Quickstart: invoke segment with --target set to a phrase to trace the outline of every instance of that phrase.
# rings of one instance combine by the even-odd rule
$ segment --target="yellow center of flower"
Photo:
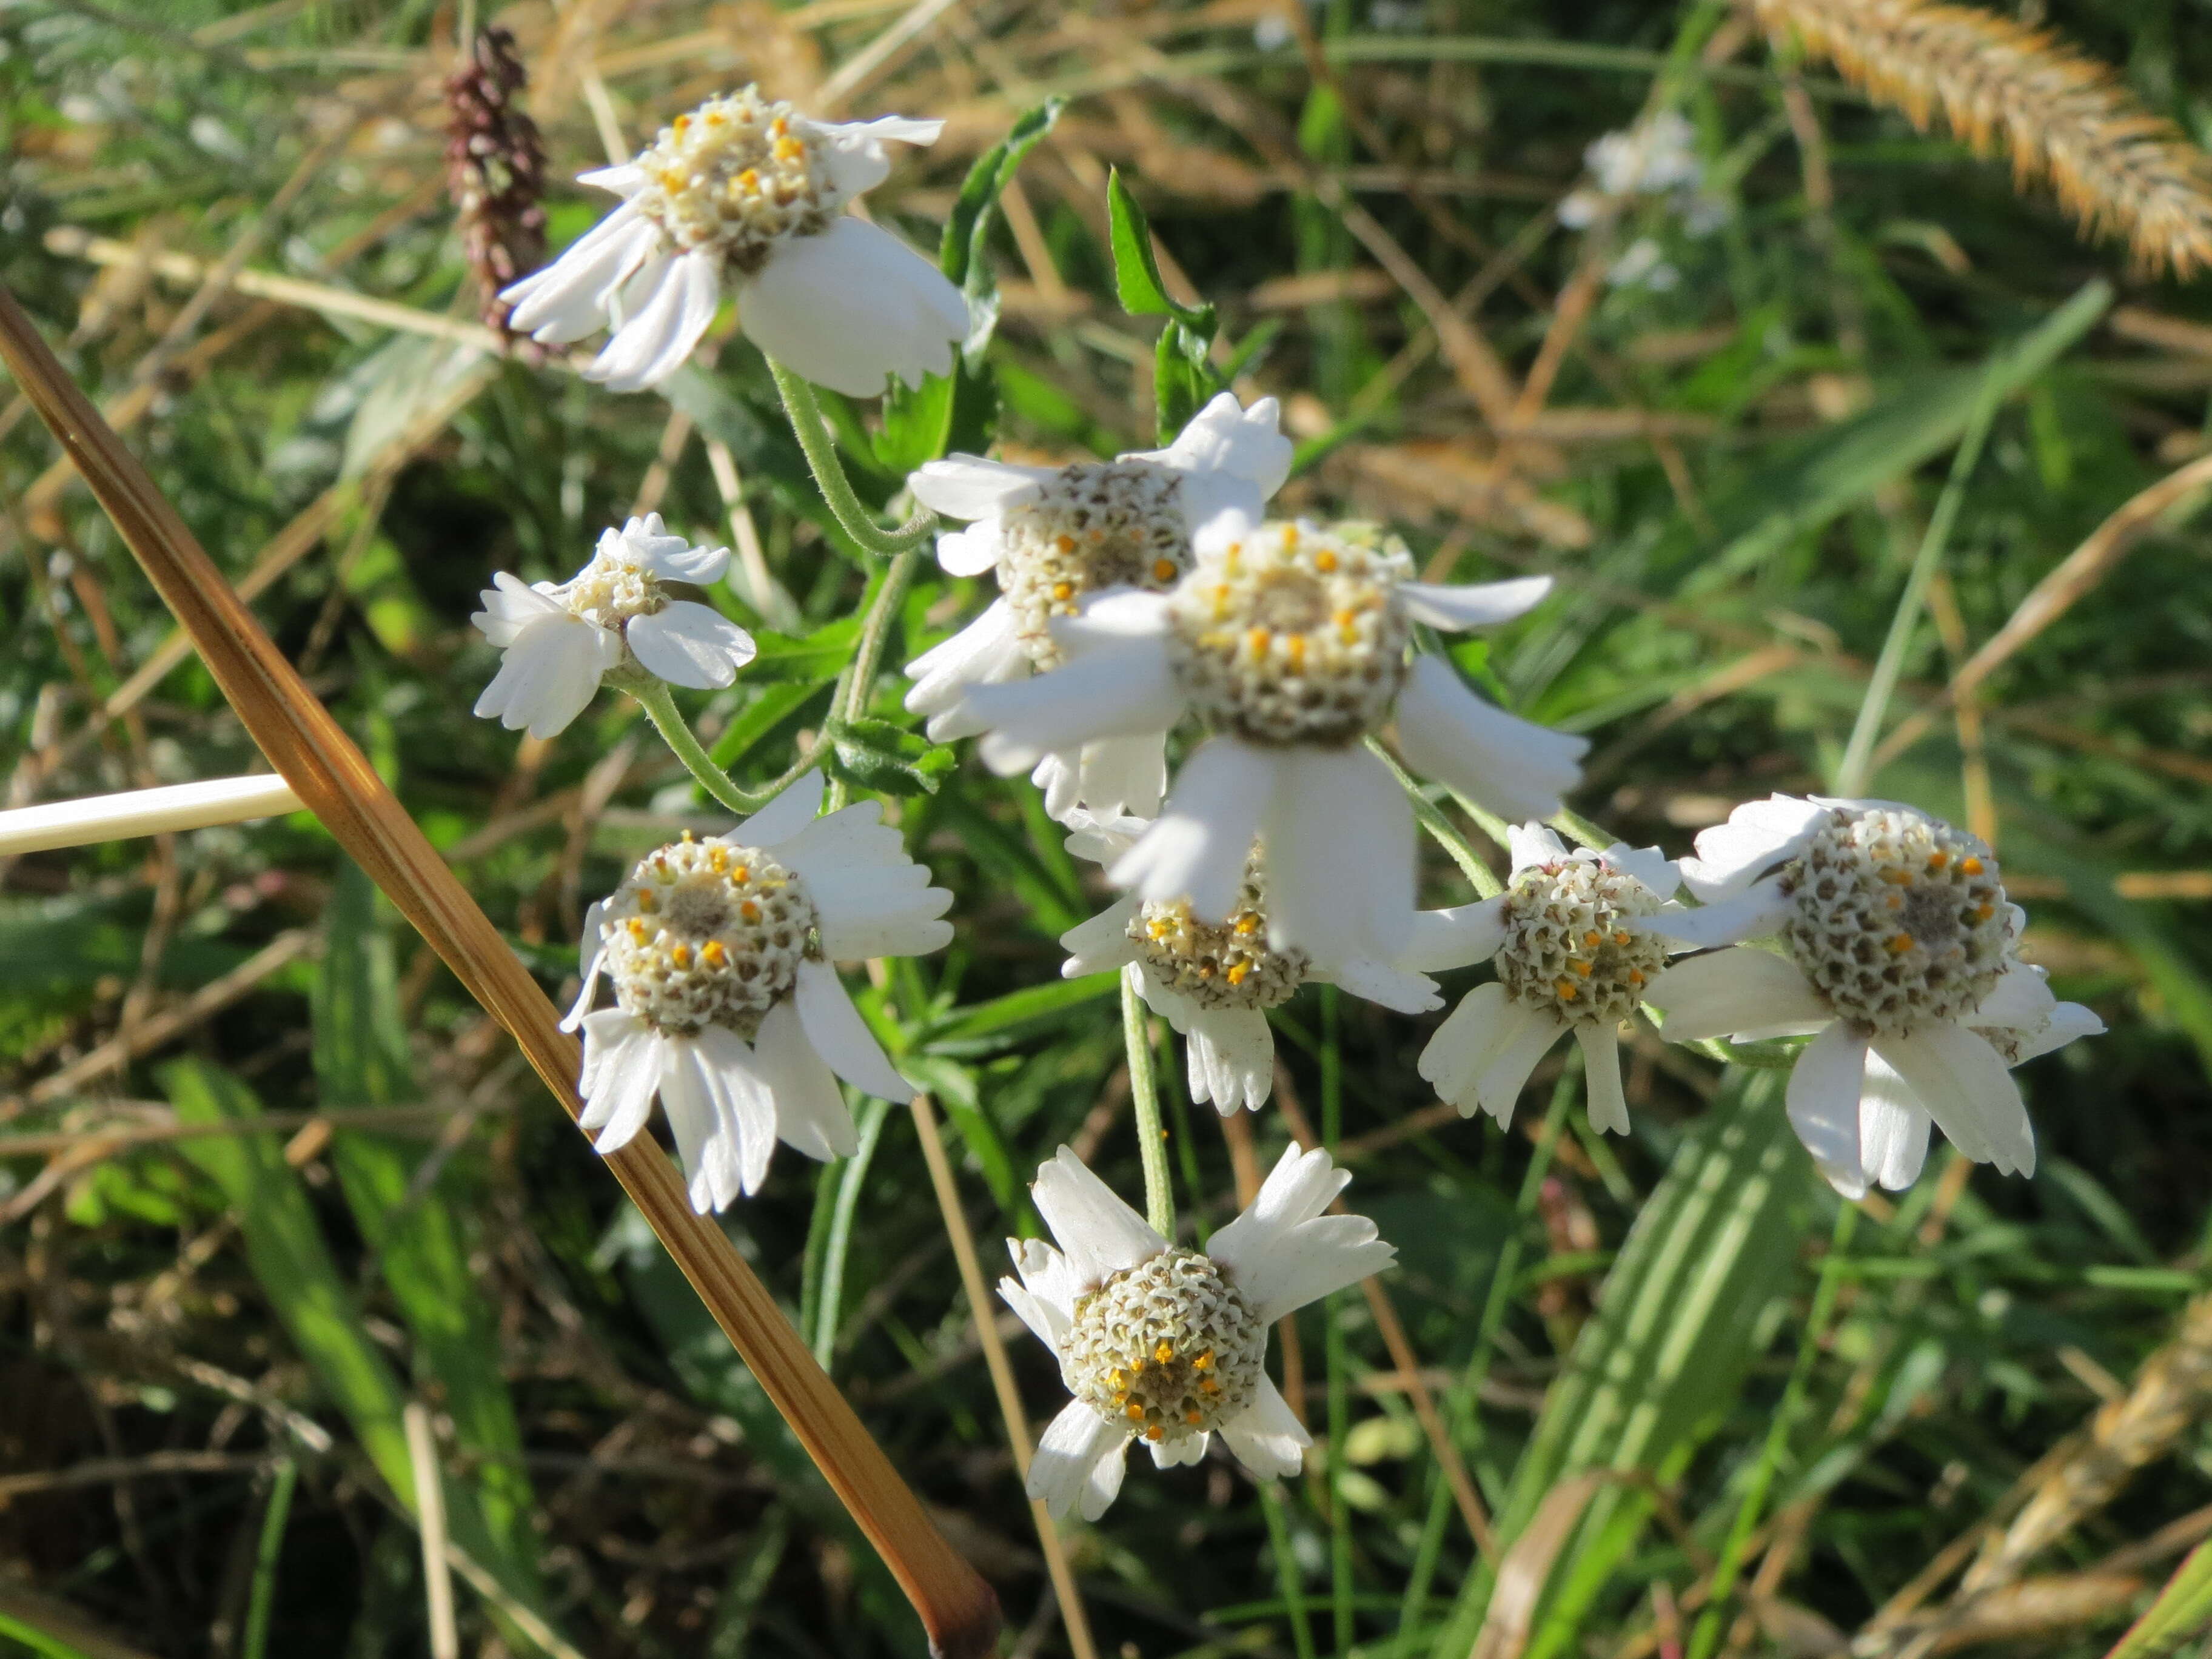
[[[1495,958],[1498,976],[1511,998],[1571,1024],[1617,1023],[1628,1018],[1666,962],[1662,941],[1621,926],[1626,919],[1655,914],[1662,902],[1644,883],[1598,860],[1565,859],[1523,870],[1504,897],[1505,939]]]
[[[714,250],[738,271],[757,270],[779,240],[825,229],[838,205],[830,189],[821,137],[787,103],[765,100],[753,85],[713,99],[661,130],[653,143],[636,159],[645,182],[630,198],[633,204],[662,230],[674,251]]]
[[[1098,1289],[1077,1301],[1063,1358],[1075,1396],[1137,1437],[1172,1443],[1214,1429],[1249,1407],[1263,1376],[1267,1329],[1210,1257],[1191,1250],[1172,1249],[1110,1278]]]
[[[1118,585],[1163,591],[1180,578],[1190,562],[1189,537],[1180,501],[1181,475],[1172,468],[1142,461],[1073,464],[1043,483],[1038,495],[1002,514],[998,579],[1013,615],[1022,647],[1040,671],[1057,666],[1062,658],[1048,631],[1051,617],[1075,614],[1085,595]]]
[[[606,964],[623,1009],[664,1031],[683,1033],[718,1024],[750,1041],[768,1009],[793,987],[800,962],[815,953],[816,909],[798,878],[764,852],[716,838],[699,842],[687,836],[641,860],[605,906],[601,924]]]

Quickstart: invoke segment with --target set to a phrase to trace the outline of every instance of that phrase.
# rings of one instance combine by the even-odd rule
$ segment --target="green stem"
[[[1309,1620],[1299,1568],[1285,1510],[1285,1503],[1279,1484],[1272,1480],[1261,1484],[1260,1492],[1279,1584],[1289,1616],[1297,1659],[1316,1659],[1316,1652]]]
[[[1771,1420],[1761,1454],[1714,1571],[1711,1598],[1692,1633],[1688,1659],[1709,1659],[1720,1641],[1724,1606],[1730,1596],[1769,1492],[1787,1448],[1790,1431],[1802,1406],[1814,1364],[1832,1318],[1844,1275],[1848,1248],[1859,1213],[1856,1204],[1846,1202],[1840,1206],[1812,1305],[1783,1399]]]
[[[888,558],[919,547],[933,532],[936,520],[932,510],[918,503],[912,516],[896,531],[884,531],[854,492],[841,462],[811,385],[771,357],[767,361],[793,429],[824,500],[849,537],[866,550]]]
[[[1406,793],[1419,824],[1451,857],[1481,898],[1495,897],[1504,889],[1468,842],[1449,820],[1439,807],[1425,794],[1419,784],[1378,742],[1370,738],[1366,747],[1384,763]]]
[[[721,805],[743,816],[758,811],[780,791],[787,779],[757,794],[738,787],[715,763],[677,708],[666,684],[648,678],[644,684],[624,688],[641,705],[672,751],[704,790]]]
[[[1984,376],[1980,394],[1954,459],[1949,477],[1917,552],[1860,707],[1844,756],[1836,772],[1835,792],[1844,797],[1859,797],[1869,785],[1872,758],[1886,713],[1911,643],[1927,590],[1937,569],[2006,387],[1998,368],[2008,364],[2002,358]]]
[[[297,1477],[297,1465],[287,1457],[277,1463],[257,1547],[247,1616],[240,1653],[242,1659],[264,1659],[267,1648],[275,1589],[276,1572]]]
[[[1176,1212],[1146,1011],[1139,997],[1134,967],[1124,970],[1122,981],[1122,1013],[1131,1091],[1146,1195],[1146,1218],[1155,1231],[1171,1243],[1176,1236]]]
[[[1618,843],[1619,837],[1611,836],[1587,819],[1568,809],[1563,809],[1549,821],[1551,826],[1566,835],[1569,839],[1589,849],[1602,852]]]
[[[1350,1510],[1344,1493],[1345,1447],[1349,1431],[1349,1364],[1344,1322],[1345,1291],[1328,1296],[1324,1301],[1328,1456],[1334,1639],[1338,1654],[1348,1653],[1355,1638],[1354,1567]],[[1332,1150],[1342,1139],[1343,1085],[1340,1041],[1340,999],[1335,985],[1321,987],[1322,1044],[1321,1071],[1322,1135],[1324,1146]]]
[[[833,721],[854,721],[865,717],[891,622],[919,565],[919,550],[910,548],[895,556],[883,574],[866,613],[855,653],[839,681],[831,702]],[[828,807],[834,811],[844,805],[848,791],[842,779],[832,777]]]
[[[828,1370],[834,1355],[841,1314],[842,1291],[850,1236],[861,1189],[887,1120],[890,1103],[872,1097],[862,1107],[858,1128],[858,1147],[842,1169],[825,1247],[816,1311],[813,1350],[817,1362]]]

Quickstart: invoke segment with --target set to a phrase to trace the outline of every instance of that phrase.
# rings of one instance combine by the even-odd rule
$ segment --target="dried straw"
[[[14,298],[0,288],[0,357],[64,448],[198,651],[243,725],[273,766],[514,1041],[571,1118],[580,1115],[577,1044],[558,1030],[555,1011],[522,963],[334,718],[311,693],[135,458],[69,376]],[[1000,1618],[993,1590],[947,1543],[719,1224],[694,1213],[666,1155],[641,1138],[605,1161],[915,1606],[934,1651],[951,1659],[978,1659],[994,1650]]]
[[[2020,184],[2047,179],[2067,211],[2090,234],[2124,236],[2142,266],[2185,277],[2212,265],[2212,158],[2185,139],[2174,125],[2144,110],[2110,69],[2052,34],[1972,7],[1921,0],[1746,0],[1753,14],[1775,36],[1794,38],[1808,52],[1826,58],[1872,98],[1900,109],[1918,128],[1928,129],[1939,109],[1949,127],[1982,153],[2008,152]]]

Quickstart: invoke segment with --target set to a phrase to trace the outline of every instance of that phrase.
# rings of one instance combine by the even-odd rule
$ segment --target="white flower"
[[[1090,594],[1121,586],[1164,592],[1188,569],[1195,532],[1223,511],[1255,519],[1287,476],[1293,447],[1279,431],[1279,405],[1269,397],[1244,410],[1225,392],[1200,411],[1167,449],[1054,468],[1016,465],[962,454],[927,464],[908,479],[915,498],[939,513],[973,522],[938,538],[938,560],[949,574],[968,577],[994,570],[1002,594],[975,623],[907,665],[916,684],[905,702],[908,710],[928,716],[928,736],[943,743],[983,729],[967,702],[970,686],[1017,680],[1060,665],[1063,657],[1049,628],[1053,617],[1074,616]],[[1164,734],[1100,739],[1039,762],[1035,775],[1052,817],[1063,819],[1082,800],[1100,812],[1156,813],[1165,787]]]
[[[1676,964],[1650,992],[1671,1041],[1817,1034],[1796,1060],[1786,1097],[1791,1121],[1825,1176],[1847,1196],[1863,1195],[1869,1181],[1902,1188],[1919,1173],[1931,1121],[1968,1158],[2012,1174],[2033,1172],[2034,1135],[2008,1066],[2103,1028],[2086,1008],[2056,1003],[2039,971],[2020,961],[2014,947],[2025,917],[2005,896],[1994,856],[1982,842],[1942,821],[1898,803],[1779,796],[1740,806],[1725,823],[1702,833],[1680,872],[1705,907],[1636,924],[1687,945],[1732,946]],[[1777,936],[1783,953],[1735,945],[1735,940]]]
[[[1266,1011],[1288,1000],[1304,982],[1329,982],[1403,1013],[1425,1012],[1441,1003],[1434,984],[1425,976],[1367,958],[1322,964],[1298,948],[1278,951],[1267,943],[1267,880],[1262,848],[1254,847],[1231,914],[1218,925],[1197,920],[1187,901],[1146,902],[1132,894],[1061,936],[1060,944],[1071,953],[1061,971],[1069,979],[1115,969],[1128,974],[1146,1004],[1186,1038],[1188,1077],[1192,1100],[1212,1103],[1222,1115],[1261,1106],[1272,1091],[1274,1048]],[[1109,865],[1127,852],[1149,825],[1136,817],[1101,817],[1079,809],[1069,816],[1068,852],[1101,865]]]
[[[817,1160],[850,1154],[857,1141],[836,1079],[896,1102],[913,1097],[843,989],[833,962],[937,951],[951,938],[942,915],[952,897],[906,855],[898,832],[880,822],[879,803],[866,801],[818,818],[823,780],[811,772],[756,814],[720,836],[671,844],[641,860],[614,895],[586,913],[582,944],[583,988],[564,1025],[584,1030],[582,1125],[603,1154],[625,1146],[644,1125],[657,1093],[669,1118],[695,1208],[703,1212],[758,1189],[778,1139]],[[602,974],[612,979],[618,1006],[589,1012]]]
[[[1675,868],[1657,848],[1569,849],[1543,824],[1529,822],[1509,832],[1513,868],[1506,892],[1475,904],[1417,918],[1409,965],[1434,970],[1494,958],[1499,977],[1470,992],[1435,1033],[1419,1060],[1419,1073],[1466,1116],[1480,1108],[1507,1125],[1534,1066],[1560,1037],[1572,1032],[1584,1054],[1586,1107],[1593,1128],[1625,1134],[1630,1127],[1619,1061],[1619,1030],[1662,975],[1666,951],[1660,941],[1625,924],[1662,911],[1680,883]]]
[[[1552,816],[1588,744],[1506,714],[1476,697],[1443,659],[1406,653],[1416,621],[1454,630],[1496,625],[1528,611],[1550,587],[1543,577],[1467,587],[1419,583],[1402,550],[1302,523],[1257,526],[1226,514],[1199,535],[1195,567],[1170,593],[1109,592],[1052,627],[1067,664],[1023,684],[974,686],[969,702],[989,731],[981,751],[994,768],[1007,773],[1106,737],[1157,738],[1194,709],[1215,732],[1184,763],[1163,813],[1109,873],[1146,902],[1188,900],[1200,921],[1224,922],[1234,908],[1254,840],[1265,842],[1269,869],[1268,942],[1273,949],[1301,948],[1322,963],[1395,962],[1413,923],[1414,848],[1412,810],[1387,767],[1362,744],[1395,715],[1398,747],[1409,764],[1511,818]]]
[[[1199,1462],[1216,1431],[1256,1479],[1296,1474],[1310,1438],[1264,1370],[1268,1326],[1299,1308],[1389,1267],[1395,1253],[1365,1218],[1323,1213],[1350,1178],[1322,1152],[1287,1148],[1249,1208],[1213,1235],[1204,1252],[1171,1246],[1063,1146],[1040,1170],[1031,1196],[1060,1249],[1036,1241],[1008,1241],[1020,1281],[1001,1279],[1000,1295],[1056,1357],[1073,1400],[1043,1432],[1026,1490],[1061,1517],[1074,1510],[1095,1521],[1117,1495],[1130,1440],[1142,1437],[1161,1468]]]
[[[1730,212],[1726,200],[1704,191],[1704,164],[1697,153],[1695,128],[1680,112],[1668,108],[1629,129],[1604,134],[1586,148],[1584,158],[1592,182],[1566,197],[1557,211],[1559,221],[1571,229],[1588,228],[1629,198],[1638,196],[1670,198],[1668,204],[1680,213],[1690,234],[1705,236],[1725,222]]]
[[[580,174],[580,181],[621,196],[623,203],[549,266],[502,290],[513,327],[549,344],[577,341],[606,324],[614,331],[586,376],[623,392],[655,386],[683,364],[715,315],[726,288],[738,296],[738,325],[762,350],[808,380],[854,397],[880,394],[889,375],[918,386],[926,373],[946,373],[969,325],[963,298],[936,267],[882,228],[842,212],[845,204],[888,176],[885,143],[933,143],[943,123],[892,117],[847,125],[814,122],[749,86],[678,118],[633,162]]]
[[[496,573],[471,621],[502,655],[501,667],[474,707],[475,714],[544,739],[564,729],[589,702],[606,674],[618,669],[640,670],[672,684],[699,690],[726,688],[757,652],[751,636],[708,605],[667,596],[663,581],[708,585],[720,579],[729,562],[729,549],[697,547],[666,532],[656,513],[603,532],[591,562],[566,583],[527,585],[507,572]]]

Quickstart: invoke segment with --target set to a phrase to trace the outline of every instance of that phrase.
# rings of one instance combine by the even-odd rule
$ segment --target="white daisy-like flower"
[[[1412,927],[1415,848],[1412,809],[1386,765],[1363,745],[1395,717],[1397,745],[1408,764],[1512,819],[1553,815],[1588,744],[1507,714],[1476,697],[1444,659],[1407,653],[1415,622],[1455,629],[1495,626],[1528,611],[1550,587],[1545,576],[1463,587],[1419,583],[1402,547],[1305,523],[1257,526],[1229,513],[1200,531],[1194,568],[1170,593],[1115,591],[1051,625],[1066,664],[1021,684],[973,686],[969,702],[988,730],[981,752],[1002,774],[1105,738],[1156,738],[1194,710],[1214,732],[1184,763],[1161,815],[1108,872],[1147,902],[1187,900],[1199,921],[1224,923],[1235,908],[1255,839],[1265,842],[1269,872],[1268,945],[1328,963],[1395,962]]]
[[[1396,1253],[1366,1218],[1323,1213],[1350,1179],[1322,1151],[1286,1150],[1249,1207],[1211,1237],[1204,1252],[1171,1245],[1063,1146],[1040,1170],[1031,1196],[1060,1248],[1034,1241],[1008,1241],[1020,1281],[1001,1279],[1000,1294],[1056,1358],[1073,1400],[1044,1431],[1029,1474],[1028,1494],[1062,1517],[1073,1510],[1095,1521],[1120,1491],[1129,1442],[1141,1437],[1161,1468],[1199,1462],[1216,1431],[1256,1479],[1295,1474],[1311,1439],[1264,1370],[1269,1326],[1299,1308],[1389,1267]]]
[[[508,572],[497,572],[471,621],[503,655],[498,672],[474,706],[474,714],[544,739],[561,732],[586,707],[608,674],[626,669],[697,690],[726,687],[757,653],[752,636],[710,606],[668,595],[665,582],[709,585],[721,579],[730,559],[728,548],[702,548],[667,532],[656,513],[604,532],[591,562],[566,583],[527,585]]]
[[[1870,1181],[1900,1188],[1918,1175],[1932,1123],[1969,1158],[2024,1175],[2035,1168],[2034,1135],[2008,1066],[2103,1028],[2087,1008],[2057,1003],[2039,972],[2015,954],[2024,915],[2007,899],[1994,855],[1979,840],[1914,808],[1893,802],[1776,796],[1738,807],[1726,823],[1701,833],[1680,873],[1704,907],[1634,924],[1686,945],[1730,946],[1677,963],[1651,994],[1672,1041],[1815,1034],[1794,1064],[1786,1098],[1792,1123],[1825,1176],[1846,1195],[1863,1195]],[[1736,943],[1765,936],[1779,939],[1779,953]]]
[[[972,686],[1013,681],[1060,666],[1065,657],[1051,630],[1052,619],[1076,615],[1089,596],[1114,586],[1164,592],[1189,569],[1196,531],[1224,511],[1255,520],[1287,477],[1293,447],[1279,431],[1277,400],[1263,398],[1247,410],[1224,392],[1201,410],[1168,448],[1054,468],[1018,465],[961,454],[927,464],[908,481],[916,499],[941,514],[972,522],[939,538],[938,558],[948,574],[968,577],[994,570],[1002,594],[972,624],[907,665],[915,684],[905,707],[928,718],[928,736],[941,743],[981,731],[966,696]],[[1063,818],[1082,801],[1101,812],[1156,813],[1165,787],[1164,735],[1101,738],[1071,753],[1046,755],[1034,773],[1052,817]]]
[[[1493,959],[1498,978],[1470,992],[1437,1030],[1419,1059],[1419,1074],[1465,1116],[1480,1108],[1507,1125],[1533,1068],[1561,1037],[1572,1033],[1584,1054],[1587,1110],[1593,1128],[1626,1134],[1629,1121],[1619,1060],[1619,1031],[1662,976],[1668,949],[1660,939],[1628,924],[1668,910],[1680,880],[1675,867],[1658,848],[1569,851],[1548,827],[1529,822],[1510,830],[1512,871],[1506,892],[1474,904],[1418,918],[1409,963],[1432,970]]]
[[[703,1213],[758,1189],[778,1139],[817,1160],[849,1155],[858,1141],[837,1081],[902,1103],[914,1092],[893,1067],[843,988],[835,961],[928,953],[950,941],[949,891],[934,887],[871,800],[818,817],[824,782],[811,772],[755,815],[721,835],[668,845],[641,860],[614,895],[586,913],[582,943],[583,988],[564,1025],[584,1032],[582,1126],[602,1154],[625,1146],[644,1125],[657,1095],[671,1123],[695,1208]],[[602,975],[612,980],[617,1006],[590,1012]]]
[[[613,333],[585,376],[623,392],[653,386],[680,368],[711,322],[726,290],[737,294],[738,326],[762,350],[807,380],[854,397],[880,394],[889,376],[918,386],[926,373],[946,373],[969,325],[963,298],[934,265],[877,225],[844,213],[844,205],[888,176],[887,142],[932,144],[944,124],[896,117],[842,124],[815,122],[749,86],[678,117],[633,162],[582,173],[579,181],[623,197],[623,204],[549,266],[502,290],[513,327],[549,344],[574,342],[607,325]]]
[[[1062,935],[1060,944],[1071,954],[1060,971],[1069,979],[1116,969],[1130,975],[1143,1000],[1186,1039],[1188,1086],[1194,1101],[1213,1103],[1223,1116],[1263,1104],[1273,1091],[1274,1048],[1266,1011],[1288,1000],[1304,982],[1330,982],[1397,1012],[1419,1014],[1438,1006],[1441,1000],[1433,982],[1424,975],[1367,958],[1324,964],[1297,947],[1279,951],[1267,944],[1267,879],[1263,848],[1254,846],[1232,913],[1219,924],[1199,921],[1187,901],[1147,902],[1133,894]],[[1127,852],[1149,823],[1134,817],[1101,817],[1079,808],[1070,817],[1069,853],[1108,866]]]

